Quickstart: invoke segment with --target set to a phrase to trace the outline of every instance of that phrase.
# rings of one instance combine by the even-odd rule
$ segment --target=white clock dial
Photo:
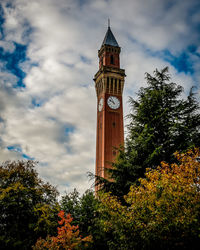
[[[110,96],[107,100],[107,102],[108,106],[112,109],[118,109],[120,106],[120,101],[117,97],[113,96]]]
[[[105,99],[101,98],[98,105],[98,110],[101,111],[102,111],[103,107],[104,100]]]

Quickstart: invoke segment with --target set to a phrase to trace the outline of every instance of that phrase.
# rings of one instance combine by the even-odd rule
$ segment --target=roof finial
[[[108,17],[108,28],[110,28],[110,19]]]

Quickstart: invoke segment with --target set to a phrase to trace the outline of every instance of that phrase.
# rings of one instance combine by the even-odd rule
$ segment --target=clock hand
[[[111,98],[111,101],[114,105],[115,103],[115,101],[114,103],[113,98]]]

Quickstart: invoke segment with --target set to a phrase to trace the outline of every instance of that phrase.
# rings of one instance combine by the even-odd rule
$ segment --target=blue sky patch
[[[35,160],[35,158],[33,157],[31,157],[25,154],[22,154],[22,156],[24,159],[31,160]]]
[[[189,47],[188,45],[188,51],[191,53],[196,53],[197,49],[198,48],[194,45],[190,45]]]
[[[18,145],[10,145],[12,146],[8,146],[7,148],[9,151],[13,151],[19,153],[22,157],[24,159],[30,160],[34,160],[35,158],[34,157],[30,157],[30,156],[22,152],[22,150],[20,146]]]
[[[5,20],[4,17],[4,12],[2,7],[0,3],[0,31],[2,38],[4,35],[3,28],[3,24]]]
[[[199,57],[200,57],[200,52],[198,52],[198,47],[195,45],[192,45],[188,46],[188,51],[193,54]]]
[[[173,55],[170,51],[171,50],[166,49],[161,51],[153,51],[149,48],[148,48],[143,44],[138,42],[137,40],[130,36],[128,36],[129,40],[133,43],[137,44],[140,48],[141,50],[146,52],[146,54],[151,55],[149,56],[160,58],[171,64],[171,65],[175,67],[178,72],[183,72],[187,74],[192,74],[194,73],[192,60],[191,60],[190,56],[191,54],[195,54],[196,56],[200,56],[197,52],[197,46],[193,45],[188,46],[185,51],[183,51],[177,56]]]
[[[18,77],[18,81],[16,85],[12,87],[18,88],[16,87],[25,87],[23,80],[24,79],[26,75],[21,69],[19,66],[19,63],[21,63],[25,61],[26,60],[26,56],[27,46],[16,43],[14,43],[15,45],[15,49],[13,53],[5,52],[4,51],[2,47],[0,47],[0,60],[4,62],[6,66],[6,70],[10,71],[13,74],[17,77]]]
[[[187,74],[188,73],[192,74],[194,73],[193,68],[192,61],[190,59],[189,53],[186,52],[188,51],[184,51],[177,57],[171,54],[170,51],[166,50],[160,53],[162,54],[164,60],[168,62],[176,68],[178,72],[183,72]]]
[[[8,150],[17,152],[21,153],[22,151],[22,149],[17,145],[14,146],[13,144],[12,146],[8,146],[7,148]]]
[[[75,129],[75,127],[73,126],[67,126],[64,128],[65,134],[66,135],[70,134],[68,133],[73,133]]]
[[[35,107],[41,107],[45,101],[37,98],[32,98],[32,105]]]
[[[146,52],[150,55],[154,57],[162,58],[165,61],[169,63],[179,72],[183,72],[187,74],[193,74],[194,72],[193,67],[193,63],[190,57],[190,54],[196,54],[196,49],[198,49],[194,46],[190,46],[187,50],[183,51],[178,56],[174,56],[170,51],[166,49],[167,50],[158,51],[154,52],[150,50],[146,50]]]

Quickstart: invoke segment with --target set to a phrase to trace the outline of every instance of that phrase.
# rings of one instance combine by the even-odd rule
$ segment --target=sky
[[[93,79],[95,74],[98,70],[98,53],[107,30],[109,17],[112,31],[121,49],[121,68],[125,68],[126,74],[125,87],[123,96],[124,116],[129,113],[128,96],[135,98],[140,87],[145,86],[145,72],[152,74],[155,69],[161,69],[168,65],[172,81],[183,86],[185,97],[192,86],[196,86],[197,99],[200,95],[200,0],[194,0],[34,0],[0,0],[0,163],[9,160],[31,159],[38,162],[37,170],[41,178],[57,187],[61,194],[72,191],[75,187],[81,193],[92,186],[93,182],[88,180],[87,171],[94,172],[95,166],[96,132],[96,96]]]

